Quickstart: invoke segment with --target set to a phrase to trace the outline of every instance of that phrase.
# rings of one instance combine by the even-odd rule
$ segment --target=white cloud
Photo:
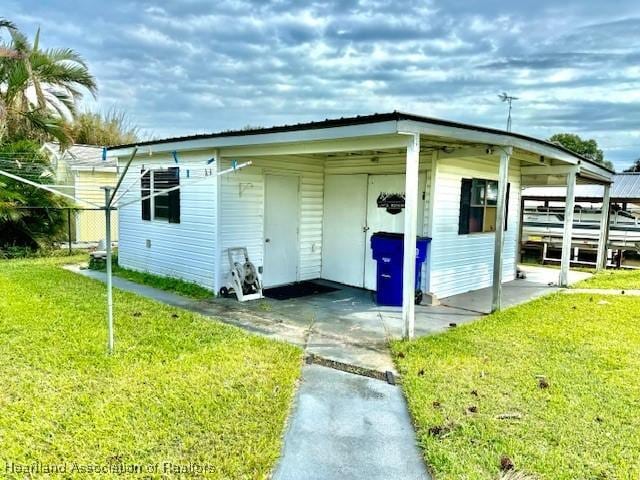
[[[502,128],[506,111],[495,95],[504,90],[520,97],[514,108],[514,129],[543,137],[564,129],[595,137],[620,164],[640,155],[640,127],[635,120],[640,116],[639,61],[640,4],[633,0],[619,0],[614,11],[606,2],[538,0],[469,2],[462,0],[416,2],[409,0],[329,0],[318,2],[243,0],[170,0],[160,3],[113,0],[108,9],[92,2],[77,3],[70,0],[8,0],[2,11],[29,34],[42,25],[42,45],[71,47],[85,55],[101,87],[97,107],[118,106],[158,136],[240,127],[249,123],[264,125],[397,109]]]

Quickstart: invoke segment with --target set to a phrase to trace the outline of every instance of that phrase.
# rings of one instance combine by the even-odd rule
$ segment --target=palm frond
[[[76,107],[74,96],[69,94],[70,93],[63,89],[50,89],[46,91],[45,96],[47,100],[48,107],[56,112],[57,115],[63,118],[69,114],[75,117]]]
[[[48,49],[43,52],[52,62],[70,62],[75,63],[81,65],[86,68],[88,68],[87,64],[83,57],[78,53],[74,50],[69,48],[51,48],[53,49]]]
[[[15,62],[15,65],[10,70],[5,80],[6,82],[4,97],[7,104],[11,105],[18,96],[28,88],[29,76],[28,70],[24,63],[26,62]]]
[[[9,21],[0,18],[0,28],[9,31],[10,43],[0,43],[0,137],[31,138],[41,141],[51,137],[58,139],[63,145],[69,143],[71,138],[68,127],[63,123],[75,117],[77,103],[87,91],[95,98],[97,91],[96,78],[91,74],[84,58],[71,48],[61,48],[41,50],[40,45],[40,29],[37,30],[32,42]]]
[[[65,88],[78,86],[85,87],[94,97],[97,91],[97,86],[95,78],[83,64],[67,61],[56,60],[49,57],[47,52],[37,52],[31,55],[31,62],[34,74],[43,84],[47,84],[64,86]]]
[[[14,30],[18,30],[15,24],[9,20],[8,20],[4,18],[0,18],[0,29]]]
[[[12,202],[6,202],[0,199],[0,222],[17,222],[23,218],[26,215],[27,211],[16,208],[16,204]]]
[[[28,39],[23,33],[16,29],[10,29],[10,33],[12,41],[12,45],[15,50],[23,54],[28,55],[32,48]]]
[[[61,143],[59,144],[67,146],[72,142],[67,128],[63,119],[49,115],[39,110],[30,110],[32,111],[23,112],[22,115],[31,125],[35,129],[42,131],[53,137]]]
[[[34,38],[32,49],[34,51],[38,51],[39,49],[40,29],[40,27],[38,27]]]

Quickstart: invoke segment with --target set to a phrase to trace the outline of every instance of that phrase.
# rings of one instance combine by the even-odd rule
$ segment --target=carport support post
[[[597,254],[596,267],[598,271],[606,269],[607,259],[607,248],[609,227],[610,207],[610,184],[605,184],[604,187],[601,216],[599,237]]]
[[[414,337],[415,315],[415,295],[416,249],[417,221],[418,186],[420,141],[419,134],[412,134],[407,150],[406,157],[405,193],[404,244],[403,267],[403,300],[402,304],[403,336],[406,340]]]
[[[509,166],[512,151],[512,147],[506,147],[502,149],[500,157],[498,187],[496,213],[496,224],[494,248],[493,271],[492,294],[492,312],[500,310],[502,301],[502,274],[505,226],[506,216],[507,190]]]
[[[114,345],[113,322],[113,310],[112,287],[112,270],[111,259],[112,255],[111,248],[111,207],[110,203],[111,197],[111,187],[103,187],[105,191],[105,227],[106,259],[107,294],[107,310],[108,332],[108,350],[110,354],[113,353]]]
[[[576,174],[577,168],[573,168],[567,175],[567,189],[565,203],[564,228],[562,249],[561,264],[559,283],[560,288],[569,286],[568,277],[571,256],[572,234],[574,216],[575,196]]]

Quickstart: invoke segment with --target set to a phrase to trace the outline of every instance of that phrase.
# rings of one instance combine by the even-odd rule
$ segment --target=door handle
[[[265,243],[269,243],[270,242],[270,238],[266,238],[265,241]]]
[[[363,228],[363,232],[365,233],[369,231],[370,228],[368,226],[364,226]]]

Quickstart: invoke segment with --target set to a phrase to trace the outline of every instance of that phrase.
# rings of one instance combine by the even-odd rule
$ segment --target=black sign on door
[[[389,214],[395,215],[401,212],[405,207],[405,193],[399,192],[395,193],[389,192],[381,192],[377,199],[377,204],[378,208],[384,208]]]

